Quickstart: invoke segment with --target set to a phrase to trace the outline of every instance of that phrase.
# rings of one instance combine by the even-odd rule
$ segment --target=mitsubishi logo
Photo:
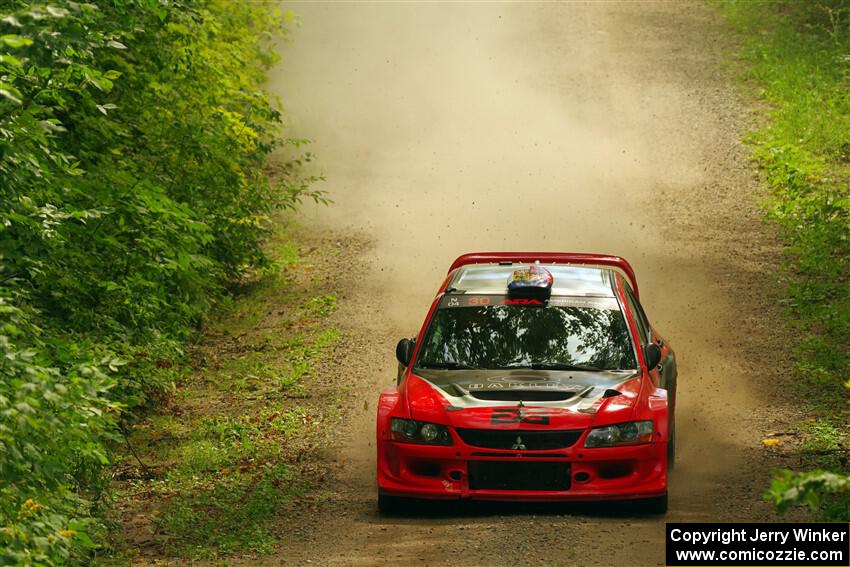
[[[515,450],[527,450],[527,447],[523,444],[521,436],[518,436],[515,442],[510,449]]]

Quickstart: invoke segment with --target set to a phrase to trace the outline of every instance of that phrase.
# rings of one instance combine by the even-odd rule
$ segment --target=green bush
[[[773,479],[770,489],[766,495],[766,499],[773,502],[781,512],[798,503],[806,503],[822,520],[829,521],[846,520],[850,515],[850,476],[819,470],[796,474],[787,470],[779,473]]]
[[[108,395],[115,383],[100,368],[109,366],[109,361],[77,359],[62,369],[55,367],[49,352],[58,345],[41,342],[42,335],[21,310],[0,297],[0,311],[4,318],[0,339],[0,496],[0,564],[41,564],[62,563],[81,558],[93,545],[91,534],[99,529],[89,516],[91,505],[79,493],[83,490],[95,496],[99,487],[99,468],[108,462],[104,441],[112,435],[117,406]]]
[[[0,321],[0,563],[64,564],[85,561],[103,540],[98,513],[103,504],[101,468],[109,462],[108,443],[133,420],[133,412],[168,392],[179,372],[182,345],[231,283],[267,263],[262,246],[273,210],[296,207],[303,198],[324,199],[299,172],[309,154],[298,156],[301,141],[281,139],[281,116],[262,89],[266,69],[275,62],[272,39],[285,30],[285,17],[269,13],[264,4],[223,0],[112,0],[97,2],[0,0]],[[273,178],[266,173],[266,159],[280,145],[289,145],[296,157],[279,165]]]

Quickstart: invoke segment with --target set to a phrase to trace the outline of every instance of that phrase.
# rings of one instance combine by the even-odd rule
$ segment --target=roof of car
[[[552,274],[554,279],[551,295],[572,296],[615,297],[613,286],[613,270],[592,266],[576,265],[540,264]],[[470,264],[459,267],[447,285],[447,291],[474,294],[505,294],[508,280],[514,271],[529,267],[529,264]]]

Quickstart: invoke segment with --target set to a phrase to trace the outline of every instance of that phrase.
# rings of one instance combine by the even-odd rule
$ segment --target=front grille
[[[570,489],[570,465],[566,462],[516,462],[494,461],[470,461],[468,471],[470,490],[542,490],[557,491]]]
[[[545,389],[531,390],[508,389],[506,390],[477,390],[469,391],[470,395],[478,399],[493,401],[562,401],[572,398],[576,393],[575,391],[553,390],[543,390]]]
[[[526,430],[505,430],[473,429],[457,428],[457,433],[467,445],[484,448],[514,450],[547,450],[567,448],[575,444],[584,430],[548,430],[544,431]]]

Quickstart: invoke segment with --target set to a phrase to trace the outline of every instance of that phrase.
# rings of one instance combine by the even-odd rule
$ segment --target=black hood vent
[[[492,401],[516,401],[531,402],[554,401],[562,401],[570,399],[575,396],[578,392],[574,391],[551,389],[533,389],[529,390],[513,389],[506,389],[502,390],[475,390],[469,391],[469,395],[477,399]]]

